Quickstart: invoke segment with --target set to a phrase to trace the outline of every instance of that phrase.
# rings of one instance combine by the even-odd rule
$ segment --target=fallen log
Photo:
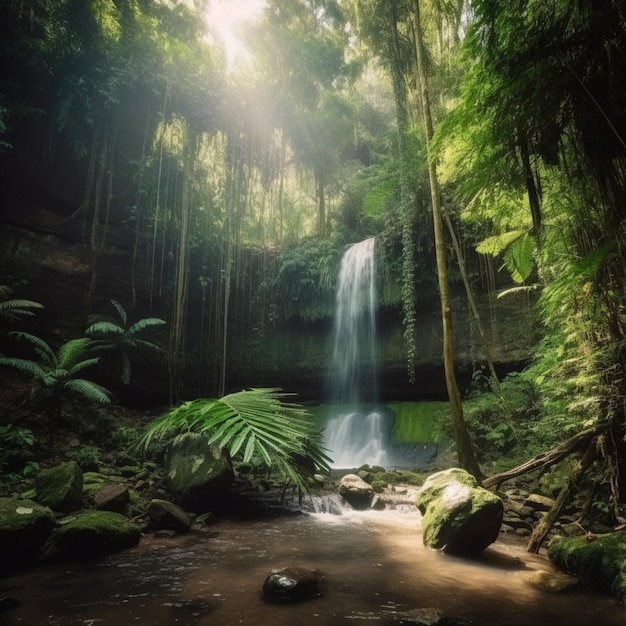
[[[578,433],[558,446],[547,452],[538,454],[530,460],[516,467],[501,473],[489,476],[482,481],[482,486],[486,488],[497,487],[505,481],[522,475],[532,471],[548,467],[557,463],[572,453],[589,446],[590,442],[596,437],[609,429],[612,426],[607,422],[582,431]]]

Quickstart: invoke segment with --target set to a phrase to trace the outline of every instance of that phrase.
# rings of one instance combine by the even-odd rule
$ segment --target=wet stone
[[[286,603],[298,602],[321,595],[318,580],[318,571],[297,567],[288,567],[280,569],[272,569],[263,586],[263,595],[266,600],[271,602]]]

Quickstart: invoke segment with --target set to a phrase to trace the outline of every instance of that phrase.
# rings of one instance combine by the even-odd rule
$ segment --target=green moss
[[[391,403],[385,406],[393,414],[394,422],[393,436],[398,443],[441,443],[449,438],[445,430],[450,422],[449,402],[405,402],[403,403]]]
[[[375,493],[382,493],[385,487],[386,487],[386,483],[384,481],[380,480],[373,480],[371,484],[372,488]]]
[[[101,556],[132,547],[138,543],[140,536],[140,529],[126,519],[123,515],[108,511],[88,511],[65,517],[43,547],[42,559],[83,560]]]
[[[52,531],[56,524],[54,516],[51,510],[30,500],[13,498],[0,498],[0,555],[0,573],[9,572],[33,563],[38,559],[40,549]]]
[[[600,591],[617,593],[624,600],[626,588],[626,531],[621,531],[599,536],[592,541],[583,536],[561,538],[551,544],[548,550],[548,556],[557,567],[577,576],[584,584]]]
[[[75,461],[69,461],[46,471],[41,472],[37,480],[36,489],[38,495],[37,499],[42,505],[47,506],[54,511],[68,512],[76,510],[81,507],[82,499],[83,476],[81,469]]]

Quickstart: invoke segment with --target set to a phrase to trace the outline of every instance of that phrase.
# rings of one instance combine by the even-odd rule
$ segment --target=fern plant
[[[68,397],[74,395],[93,402],[108,403],[111,399],[109,391],[93,381],[79,376],[86,370],[94,366],[99,362],[99,358],[91,356],[89,350],[92,342],[88,338],[73,339],[61,345],[56,352],[42,339],[29,333],[18,331],[13,331],[8,334],[10,338],[27,342],[39,359],[28,359],[16,357],[0,356],[0,366],[7,366],[24,374],[40,384],[39,392],[57,424],[60,419],[64,400]]]
[[[5,285],[0,285],[0,321],[12,322],[20,320],[25,317],[33,316],[35,312],[31,309],[44,309],[43,305],[37,302],[31,300],[18,298],[13,298],[13,290],[9,287]]]
[[[277,470],[284,479],[304,492],[308,490],[308,481],[317,472],[328,472],[330,460],[321,444],[321,434],[314,431],[306,409],[296,404],[284,401],[286,394],[275,388],[255,388],[230,394],[218,399],[198,399],[187,402],[170,410],[151,422],[137,444],[138,448],[145,451],[157,440],[169,440],[181,432],[188,431],[198,432],[207,436],[209,442],[228,449],[231,456],[244,462],[257,462],[272,470]]]
[[[116,317],[98,315],[89,317],[88,326],[85,332],[85,336],[95,340],[94,348],[99,350],[112,351],[117,354],[116,379],[126,385],[130,383],[131,373],[131,361],[137,357],[140,352],[149,352],[163,354],[163,348],[152,341],[144,339],[142,335],[149,329],[167,324],[164,320],[155,317],[143,318],[128,326],[128,316],[123,306],[115,300],[110,300],[117,314]]]

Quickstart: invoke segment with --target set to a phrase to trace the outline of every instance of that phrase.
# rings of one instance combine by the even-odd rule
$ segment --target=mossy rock
[[[52,532],[56,524],[53,512],[48,508],[40,505],[30,500],[13,498],[0,498],[0,573],[7,573],[36,562],[39,557],[41,548]]]
[[[499,497],[478,485],[476,480],[466,471],[457,467],[430,475],[416,496],[416,505],[422,514],[422,536],[424,545],[447,552],[457,554],[478,554],[498,538],[503,517],[504,507]]]
[[[140,541],[140,529],[129,521],[121,514],[109,511],[86,511],[65,517],[60,521],[60,525],[52,534],[43,547],[41,560],[88,560],[133,547]]]
[[[37,499],[40,504],[58,512],[67,513],[80,509],[82,505],[83,476],[82,471],[75,461],[68,461],[48,470],[42,471],[37,478],[36,485]]]
[[[175,504],[161,499],[152,499],[149,505],[147,512],[153,523],[157,529],[163,529],[174,530],[175,532],[184,533],[189,531],[191,527],[191,521],[190,517],[182,508]]]
[[[234,478],[234,471],[227,450],[222,450],[215,445],[210,445],[206,437],[195,433],[186,433],[175,438],[168,454],[166,473],[167,481],[171,491],[178,503],[186,509],[198,513],[203,513],[211,510],[215,497],[220,497],[229,490]]]
[[[626,601],[626,530],[598,536],[591,540],[585,536],[563,537],[552,542],[548,549],[548,557],[559,568],[578,577],[583,584],[599,591],[616,594],[622,602]]]

